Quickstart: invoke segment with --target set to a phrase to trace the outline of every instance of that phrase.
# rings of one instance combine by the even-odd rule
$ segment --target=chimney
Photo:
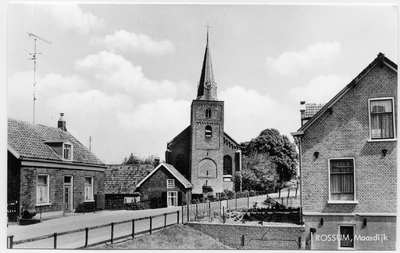
[[[154,168],[156,168],[160,163],[160,158],[158,157],[157,156],[154,160]]]
[[[60,117],[61,116],[59,120],[58,121],[58,128],[62,130],[63,131],[67,131],[66,124],[66,122],[63,117],[64,115],[64,113],[60,113]]]
[[[305,101],[301,101],[300,104],[301,120],[301,126],[303,126],[304,122],[305,114],[306,104],[305,106],[306,102]]]

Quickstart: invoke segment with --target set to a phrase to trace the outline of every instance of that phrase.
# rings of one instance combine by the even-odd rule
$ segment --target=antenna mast
[[[35,124],[35,104],[36,98],[35,94],[36,78],[36,55],[42,53],[37,53],[36,50],[36,40],[39,39],[49,44],[51,44],[50,42],[39,37],[31,33],[28,33],[29,36],[34,38],[34,52],[28,54],[32,55],[32,58],[29,58],[29,60],[33,60],[34,64],[34,76],[33,93],[33,124]]]

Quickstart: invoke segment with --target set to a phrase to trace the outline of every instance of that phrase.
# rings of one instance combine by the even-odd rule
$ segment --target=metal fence
[[[7,247],[10,249],[76,249],[89,247],[107,243],[113,244],[115,241],[123,239],[134,238],[138,235],[149,233],[177,224],[181,222],[179,211],[175,211],[158,215],[134,219],[97,226],[83,228],[65,232],[57,233],[16,241],[13,240],[15,236],[7,236]]]

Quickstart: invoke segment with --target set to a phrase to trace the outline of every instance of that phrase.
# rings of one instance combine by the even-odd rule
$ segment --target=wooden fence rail
[[[116,222],[114,222],[107,224],[73,230],[36,237],[22,240],[14,241],[14,235],[7,236],[7,248],[13,249],[15,245],[19,245],[42,240],[53,238],[53,248],[57,249],[59,245],[57,245],[60,236],[65,235],[74,234],[80,232],[85,232],[85,235],[82,241],[84,246],[76,248],[86,248],[86,247],[98,245],[110,242],[112,244],[117,240],[129,237],[135,238],[135,235],[144,234],[149,232],[151,234],[153,231],[161,229],[180,223],[179,214],[179,210],[177,211],[151,216],[128,220]],[[100,241],[89,244],[89,231],[93,231],[95,229],[103,228],[106,227],[110,227],[110,239]],[[115,226],[123,223],[131,223],[131,232],[121,236],[115,238]],[[150,220],[149,229],[138,232],[135,232],[135,223],[142,220]],[[153,219],[158,217],[164,217],[164,223],[160,226],[154,227]],[[176,214],[176,221],[171,224],[167,224],[167,216],[172,214]]]

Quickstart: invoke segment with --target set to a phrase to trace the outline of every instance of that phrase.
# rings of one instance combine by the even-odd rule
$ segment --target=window
[[[349,249],[350,248],[354,248],[354,226],[350,225],[351,226],[339,226],[340,239],[339,242],[339,248],[345,248]]]
[[[387,99],[373,99],[369,100],[370,114],[370,140],[385,139],[395,139],[394,128],[394,118],[393,101],[392,97]]]
[[[173,179],[167,179],[167,188],[174,188],[175,186],[175,180]]]
[[[167,194],[167,206],[176,206],[178,205],[177,196],[177,192],[175,191],[168,191]]]
[[[208,108],[206,110],[206,118],[211,118],[211,110],[212,109]]]
[[[223,174],[226,175],[232,175],[232,159],[229,155],[225,155],[227,156],[224,156],[223,165]]]
[[[354,159],[330,159],[330,200],[335,201],[355,201],[354,172]]]
[[[49,204],[49,176],[47,175],[38,175],[37,180],[37,186],[36,203],[39,204]]]
[[[68,143],[64,143],[63,146],[63,159],[66,160],[72,160],[72,145]]]
[[[93,200],[93,178],[91,177],[85,177],[85,201],[89,201]]]
[[[209,125],[208,124],[205,128],[205,137],[207,138],[211,138],[212,136],[212,127]]]

